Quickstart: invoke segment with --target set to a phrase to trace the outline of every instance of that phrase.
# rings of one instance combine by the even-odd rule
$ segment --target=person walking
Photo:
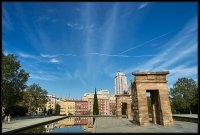
[[[7,121],[8,116],[6,114],[4,120],[6,123]]]
[[[128,118],[128,113],[126,109],[126,118]]]
[[[8,120],[8,125],[10,122],[11,117],[9,113]]]

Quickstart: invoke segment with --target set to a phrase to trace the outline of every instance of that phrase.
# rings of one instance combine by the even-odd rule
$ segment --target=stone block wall
[[[149,92],[153,95],[152,98],[153,101],[152,104],[154,106],[153,113],[153,119],[155,124],[160,124],[166,126],[174,125],[173,124],[173,122],[169,97],[167,86],[167,84],[166,75],[170,72],[137,72],[132,74],[136,76],[135,77],[134,80],[132,84],[133,94],[134,92],[132,99],[133,104],[132,108],[133,112],[133,120],[135,124],[147,126],[149,125],[149,121],[148,108],[146,92],[148,91]]]
[[[127,108],[128,118],[131,119],[133,118],[132,107],[132,102],[131,95],[115,95],[116,99],[116,115],[117,117],[121,117],[122,115],[121,108],[122,110],[121,103],[127,103]]]

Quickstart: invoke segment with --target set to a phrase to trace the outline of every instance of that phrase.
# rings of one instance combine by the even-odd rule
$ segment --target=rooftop
[[[161,71],[159,72],[132,72],[132,75],[150,75],[148,74],[155,75],[165,75],[169,74],[169,71]]]

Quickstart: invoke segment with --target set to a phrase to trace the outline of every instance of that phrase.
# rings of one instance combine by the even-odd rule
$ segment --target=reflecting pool
[[[95,118],[93,117],[70,117],[68,118],[67,118],[53,122],[46,124],[42,124],[44,125],[37,126],[17,132],[15,133],[83,133],[92,132],[93,126],[93,125]]]

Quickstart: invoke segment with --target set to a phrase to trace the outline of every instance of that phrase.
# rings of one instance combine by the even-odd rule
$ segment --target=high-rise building
[[[115,95],[120,95],[124,94],[128,92],[128,89],[127,78],[125,74],[121,72],[117,72],[116,76],[115,77]]]

